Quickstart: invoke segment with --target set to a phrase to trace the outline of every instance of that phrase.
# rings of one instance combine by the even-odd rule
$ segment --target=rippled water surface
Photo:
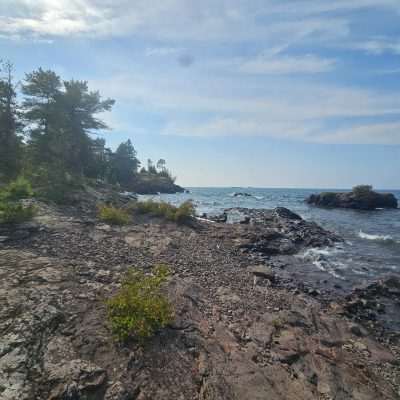
[[[353,285],[361,284],[388,274],[400,274],[400,209],[391,210],[362,211],[338,209],[322,209],[305,204],[304,199],[312,193],[319,193],[317,189],[267,189],[245,188],[189,188],[190,193],[171,195],[150,196],[170,202],[174,204],[179,204],[188,199],[192,199],[196,205],[197,213],[218,213],[227,208],[236,207],[261,208],[273,208],[279,206],[286,207],[298,213],[305,219],[315,221],[327,229],[339,233],[346,241],[332,249],[310,249],[298,256],[308,261],[312,264],[316,272],[343,283],[347,282]],[[252,196],[232,196],[236,192],[247,193]],[[399,200],[400,191],[392,191]]]

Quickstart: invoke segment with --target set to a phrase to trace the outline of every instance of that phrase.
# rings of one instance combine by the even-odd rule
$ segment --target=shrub
[[[15,224],[20,223],[31,220],[34,217],[36,210],[34,206],[30,206],[26,207],[19,203],[9,202],[0,202],[0,222],[2,223]]]
[[[1,190],[0,195],[0,200],[5,201],[17,201],[21,199],[28,198],[33,196],[33,191],[30,182],[26,178],[22,177],[18,177],[16,180],[11,182]]]
[[[115,206],[101,205],[103,206],[99,206],[98,216],[101,221],[114,225],[125,225],[129,223],[130,216],[129,216],[128,212],[122,209],[114,207]]]
[[[178,207],[177,207],[165,202],[156,202],[152,200],[146,200],[148,201],[137,202],[135,206],[136,211],[143,214],[148,214],[162,217],[168,220],[180,223],[184,223],[194,217],[195,213],[195,209],[193,204],[190,200],[183,203]]]
[[[372,192],[373,188],[371,185],[359,185],[354,187],[353,186],[352,192],[353,192],[355,196],[360,197],[367,195],[368,195]]]
[[[177,209],[175,213],[175,221],[178,222],[182,223],[194,217],[195,213],[195,208],[192,202],[191,201],[187,201],[183,203],[177,208]]]
[[[38,197],[46,201],[52,201],[59,204],[69,204],[73,202],[73,197],[72,195],[75,191],[83,188],[83,183],[81,177],[74,177],[64,171],[63,166],[53,165],[51,166],[44,166],[37,168],[33,171],[28,171],[29,177],[35,187],[35,191]]]
[[[154,335],[156,331],[164,327],[173,320],[173,310],[172,306],[161,291],[163,284],[167,281],[169,274],[168,267],[161,265],[154,267],[152,275],[146,275],[141,271],[130,269],[122,284],[121,288],[117,294],[106,302],[109,319],[113,333],[119,341],[125,341],[132,336],[141,342]]]

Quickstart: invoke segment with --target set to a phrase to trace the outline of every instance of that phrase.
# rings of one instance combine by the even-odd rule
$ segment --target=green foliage
[[[175,213],[174,219],[176,222],[183,223],[188,220],[194,217],[195,215],[195,208],[192,202],[191,201],[187,201],[183,203],[177,208],[177,209]]]
[[[363,197],[369,195],[373,191],[373,187],[370,185],[359,185],[354,187],[353,187],[352,191],[356,197]]]
[[[140,165],[135,148],[130,140],[120,144],[115,152],[106,147],[104,139],[92,137],[97,133],[108,128],[99,116],[112,109],[115,100],[102,98],[98,91],[90,91],[87,81],[71,80],[64,80],[53,71],[40,68],[26,75],[22,84],[14,84],[12,64],[0,61],[0,183],[6,183],[20,175],[22,171],[29,179],[40,198],[60,203],[70,204],[75,198],[70,194],[83,186],[80,184],[88,179],[99,180],[118,185],[126,190],[133,191],[152,186],[166,188],[175,180],[167,169],[165,159],[160,159],[155,166],[152,161],[148,159],[148,169],[138,173]]]
[[[8,202],[4,201],[0,203],[0,223],[15,224],[25,222],[30,220],[35,216],[36,210],[34,206],[23,206],[22,204],[14,202]]]
[[[165,218],[165,219],[179,223],[183,223],[187,222],[194,217],[195,213],[195,209],[193,204],[190,200],[183,203],[178,207],[177,207],[165,202],[157,202],[150,200],[146,200],[148,201],[136,202],[135,207],[137,212],[143,214],[148,214]]]
[[[0,190],[0,223],[4,223],[15,224],[27,221],[32,219],[36,211],[34,206],[25,206],[19,202],[19,200],[28,198],[33,196],[33,192],[29,182],[25,177],[20,177],[11,182]]]
[[[162,286],[167,281],[169,274],[168,267],[161,265],[154,267],[152,275],[146,275],[141,271],[130,269],[122,284],[121,288],[117,294],[106,302],[108,313],[108,318],[111,325],[111,329],[118,340],[125,341],[132,336],[141,342],[152,336],[160,329],[164,327],[172,321],[173,317],[173,307],[162,293]]]
[[[114,225],[125,225],[129,223],[130,217],[129,213],[126,210],[106,205],[101,205],[98,209],[98,216],[101,221]]]
[[[320,195],[321,198],[323,198],[325,203],[331,203],[336,201],[336,193],[332,192],[322,192]]]
[[[0,149],[0,180],[7,181],[16,177],[19,173],[21,168],[22,154],[22,142],[19,136],[22,130],[22,125],[18,109],[16,87],[13,80],[13,65],[9,62],[2,62],[0,61]]]
[[[0,200],[5,201],[17,201],[17,200],[29,198],[33,196],[33,191],[30,182],[24,177],[20,176],[15,180],[11,182],[0,191]]]
[[[110,165],[108,178],[112,182],[121,184],[124,187],[128,187],[134,182],[140,163],[136,156],[138,155],[132,144],[130,140],[119,145],[115,153],[112,153],[110,159]]]
[[[102,100],[98,92],[89,91],[87,82],[74,80],[64,81],[52,71],[45,71],[39,68],[38,70],[26,75],[25,81],[21,88],[25,98],[23,104],[24,116],[29,125],[29,146],[31,158],[34,163],[51,169],[54,164],[61,164],[66,172],[73,176],[82,176],[96,164],[93,148],[93,140],[89,134],[108,127],[96,115],[112,108],[114,101],[110,99]]]
[[[70,204],[72,201],[72,193],[82,187],[82,181],[80,177],[72,177],[64,168],[62,164],[54,164],[50,165],[43,165],[31,171],[27,172],[30,180],[35,188],[35,193],[37,197],[46,201],[52,201],[59,204]]]

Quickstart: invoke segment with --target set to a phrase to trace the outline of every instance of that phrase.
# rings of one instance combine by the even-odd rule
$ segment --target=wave
[[[328,257],[336,254],[339,253],[343,252],[343,248],[339,246],[338,246],[333,247],[317,248],[312,248],[308,249],[301,254],[298,255],[298,257],[303,258],[313,259],[318,258],[322,256]]]
[[[359,237],[363,239],[369,240],[380,241],[389,241],[393,242],[394,240],[392,236],[390,235],[386,235],[370,234],[366,233],[361,230],[360,230],[358,234]]]

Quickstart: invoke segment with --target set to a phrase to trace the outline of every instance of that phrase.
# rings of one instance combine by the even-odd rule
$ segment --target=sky
[[[75,78],[89,81],[90,88],[116,100],[113,111],[102,116],[111,129],[103,134],[109,146],[115,149],[120,142],[131,139],[141,160],[164,158],[180,184],[186,186],[226,186],[348,188],[358,184],[371,184],[380,189],[400,189],[400,0],[162,0],[0,0],[0,58],[14,62],[16,79],[23,79],[25,73],[41,67],[54,70],[65,79]]]

